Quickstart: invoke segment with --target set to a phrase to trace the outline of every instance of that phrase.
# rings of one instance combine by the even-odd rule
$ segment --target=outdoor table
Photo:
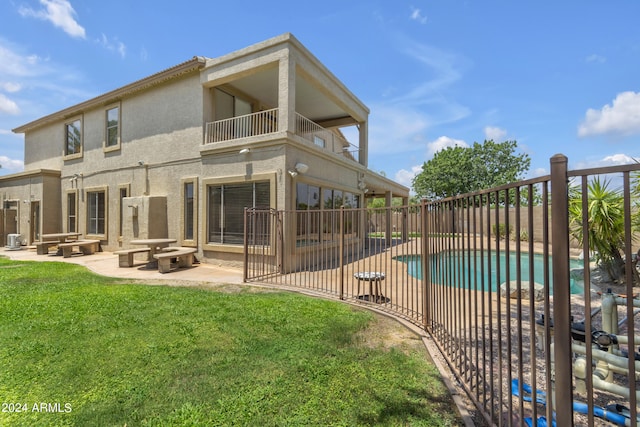
[[[77,240],[81,233],[75,232],[68,232],[64,233],[57,233],[41,234],[41,242],[57,240],[59,244],[60,243],[66,243],[75,240]],[[58,248],[56,255],[62,255],[62,249]]]
[[[369,294],[367,295],[357,296],[357,298],[378,303],[379,302],[386,302],[387,298],[383,296],[380,292],[380,282],[385,279],[385,274],[380,272],[358,272],[353,275],[359,281],[369,281]],[[373,286],[375,282],[375,293],[374,295]],[[359,292],[360,286],[358,283],[358,294]]]
[[[163,238],[153,238],[149,239],[143,239],[131,240],[129,244],[136,245],[140,245],[147,246],[151,249],[148,255],[148,263],[154,263],[155,261],[153,255],[161,251],[162,249],[167,247],[171,244],[177,242],[177,239]]]
[[[68,239],[76,240],[80,235],[82,233],[72,232],[69,232],[65,233],[58,233],[44,234],[40,237],[42,241],[49,240],[58,240],[60,244],[61,243],[65,243],[69,241]]]

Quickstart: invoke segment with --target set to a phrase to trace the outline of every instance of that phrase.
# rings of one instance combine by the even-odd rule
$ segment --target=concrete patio
[[[171,281],[187,281],[216,284],[242,284],[242,270],[238,268],[223,267],[205,263],[197,264],[190,268],[181,268],[167,274],[162,274],[157,269],[148,269],[143,265],[126,268],[118,267],[118,256],[110,252],[97,252],[91,255],[73,256],[69,258],[53,255],[38,255],[35,249],[9,250],[1,247],[0,255],[13,260],[32,261],[45,261],[73,263],[84,266],[96,273],[105,276],[125,279],[142,280],[162,280],[170,284]]]

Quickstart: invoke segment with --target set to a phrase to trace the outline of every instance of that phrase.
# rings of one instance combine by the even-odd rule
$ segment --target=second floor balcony
[[[256,136],[274,134],[278,132],[278,120],[279,108],[266,110],[207,123],[206,125],[205,144],[213,144],[219,142],[242,139]],[[296,113],[295,128],[295,135],[322,148],[354,161],[360,162],[359,155],[360,151],[358,146],[349,142],[340,131],[326,129],[300,114]]]

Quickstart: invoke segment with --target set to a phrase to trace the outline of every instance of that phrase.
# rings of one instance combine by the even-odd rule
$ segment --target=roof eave
[[[96,97],[75,105],[40,118],[11,130],[15,133],[23,133],[55,121],[60,120],[75,115],[92,108],[110,103],[136,92],[140,91],[175,78],[195,70],[203,68],[205,66],[207,58],[195,56],[192,59],[129,84]]]

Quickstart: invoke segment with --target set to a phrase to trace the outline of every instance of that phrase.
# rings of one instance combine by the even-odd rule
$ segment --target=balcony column
[[[286,57],[280,60],[279,65],[278,109],[279,107],[278,126],[278,131],[288,131],[295,134],[295,128],[296,118],[295,114],[296,108],[295,104],[296,90],[296,66],[294,58],[289,53]]]
[[[393,218],[391,208],[393,200],[393,196],[391,191],[387,191],[385,194],[385,206],[387,209],[385,210],[386,214],[386,227],[385,234],[386,246],[389,247],[392,245],[393,237],[393,223],[392,225]]]
[[[358,160],[363,166],[368,167],[368,121],[358,123],[359,135],[359,153]]]

